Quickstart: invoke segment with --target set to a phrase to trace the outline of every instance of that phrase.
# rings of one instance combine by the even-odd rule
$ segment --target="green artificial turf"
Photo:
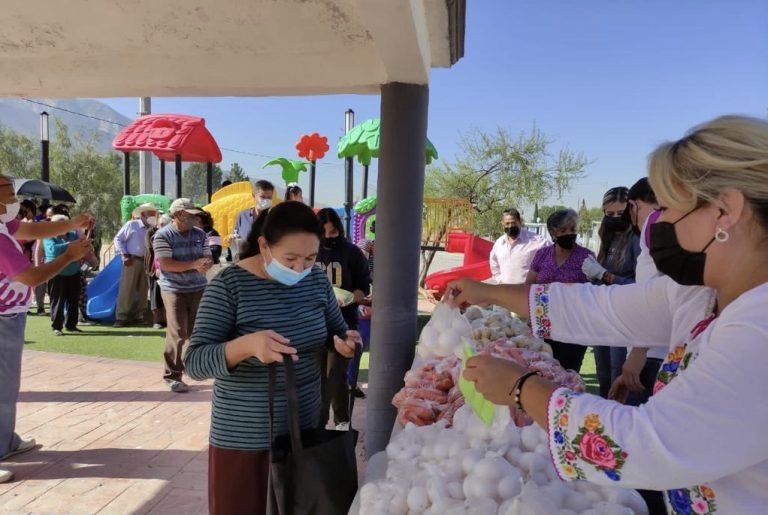
[[[110,325],[79,326],[83,333],[68,333],[64,330],[65,336],[54,337],[49,316],[40,316],[30,315],[27,319],[27,326],[25,336],[25,349],[74,354],[143,361],[163,362],[165,330],[155,330],[147,326],[137,327],[114,328]]]

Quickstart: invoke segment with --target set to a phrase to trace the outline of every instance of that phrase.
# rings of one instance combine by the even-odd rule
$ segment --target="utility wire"
[[[115,125],[121,127],[127,127],[127,125],[114,121],[90,115],[43,102],[27,98],[23,98],[21,99],[30,103],[69,113],[75,115]],[[274,156],[252,152],[222,147],[218,147],[223,151],[258,157],[269,159],[273,159],[280,156]],[[317,162],[316,166],[340,167],[344,165],[342,163],[337,164],[321,162]]]

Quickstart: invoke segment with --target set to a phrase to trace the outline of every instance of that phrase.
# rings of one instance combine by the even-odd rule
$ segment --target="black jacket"
[[[371,282],[367,259],[359,248],[344,238],[340,238],[336,244],[330,244],[326,241],[322,242],[319,251],[317,261],[326,272],[331,285],[352,292],[358,289],[368,296]],[[357,329],[357,304],[352,304],[341,309],[344,318],[351,329]]]

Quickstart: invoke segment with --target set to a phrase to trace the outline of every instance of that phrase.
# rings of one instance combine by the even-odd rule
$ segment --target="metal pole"
[[[348,157],[345,161],[345,200],[344,204],[345,214],[345,233],[347,237],[351,237],[351,215],[353,200],[353,157]],[[354,128],[354,110],[348,109],[345,113],[345,130],[347,134]]]
[[[427,86],[389,82],[381,87],[381,138],[377,195],[377,255],[375,305],[373,312],[367,416],[366,453],[368,457],[384,449],[388,442],[397,413],[391,403],[392,397],[402,386],[402,378],[412,364],[416,340],[417,306],[416,288],[418,284],[425,168],[425,151],[429,91]]]
[[[182,160],[181,155],[176,154],[175,159],[175,167],[176,189],[176,198],[182,198]]]
[[[152,156],[151,152],[146,151],[141,151],[139,154],[139,183],[140,181],[139,192],[143,194],[150,193],[153,191]],[[139,115],[144,116],[151,113],[151,97],[141,97],[139,100]]]
[[[213,163],[208,161],[206,172],[206,185],[207,199],[208,203],[211,203],[213,191]]]
[[[363,199],[368,198],[368,192],[369,170],[369,165],[364,165],[363,182],[363,193],[362,195]]]
[[[41,180],[45,182],[50,182],[50,170],[49,147],[49,114],[44,110],[40,115],[41,147]]]
[[[315,193],[316,171],[316,161],[311,161],[310,170],[310,207],[315,207]]]
[[[129,152],[124,152],[124,176],[123,180],[124,184],[124,195],[130,195],[130,156]]]
[[[166,164],[164,160],[160,160],[160,193],[161,195],[165,195],[165,180]]]

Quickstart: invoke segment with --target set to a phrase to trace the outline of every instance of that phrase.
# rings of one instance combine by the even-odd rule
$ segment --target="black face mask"
[[[715,240],[714,236],[701,252],[692,252],[685,249],[680,246],[674,226],[698,208],[697,208],[684,215],[674,223],[664,222],[657,222],[650,226],[650,246],[649,253],[659,271],[681,285],[704,285],[704,272],[706,256],[705,251]]]
[[[521,232],[520,227],[514,225],[509,227],[505,227],[504,231],[505,231],[506,235],[512,238],[517,238]]]
[[[627,218],[623,216],[613,217],[608,216],[604,216],[603,221],[603,225],[605,229],[611,232],[623,232],[630,226],[630,222]]]
[[[577,234],[568,234],[566,235],[559,236],[553,241],[564,250],[570,250],[574,248],[576,244]]]

